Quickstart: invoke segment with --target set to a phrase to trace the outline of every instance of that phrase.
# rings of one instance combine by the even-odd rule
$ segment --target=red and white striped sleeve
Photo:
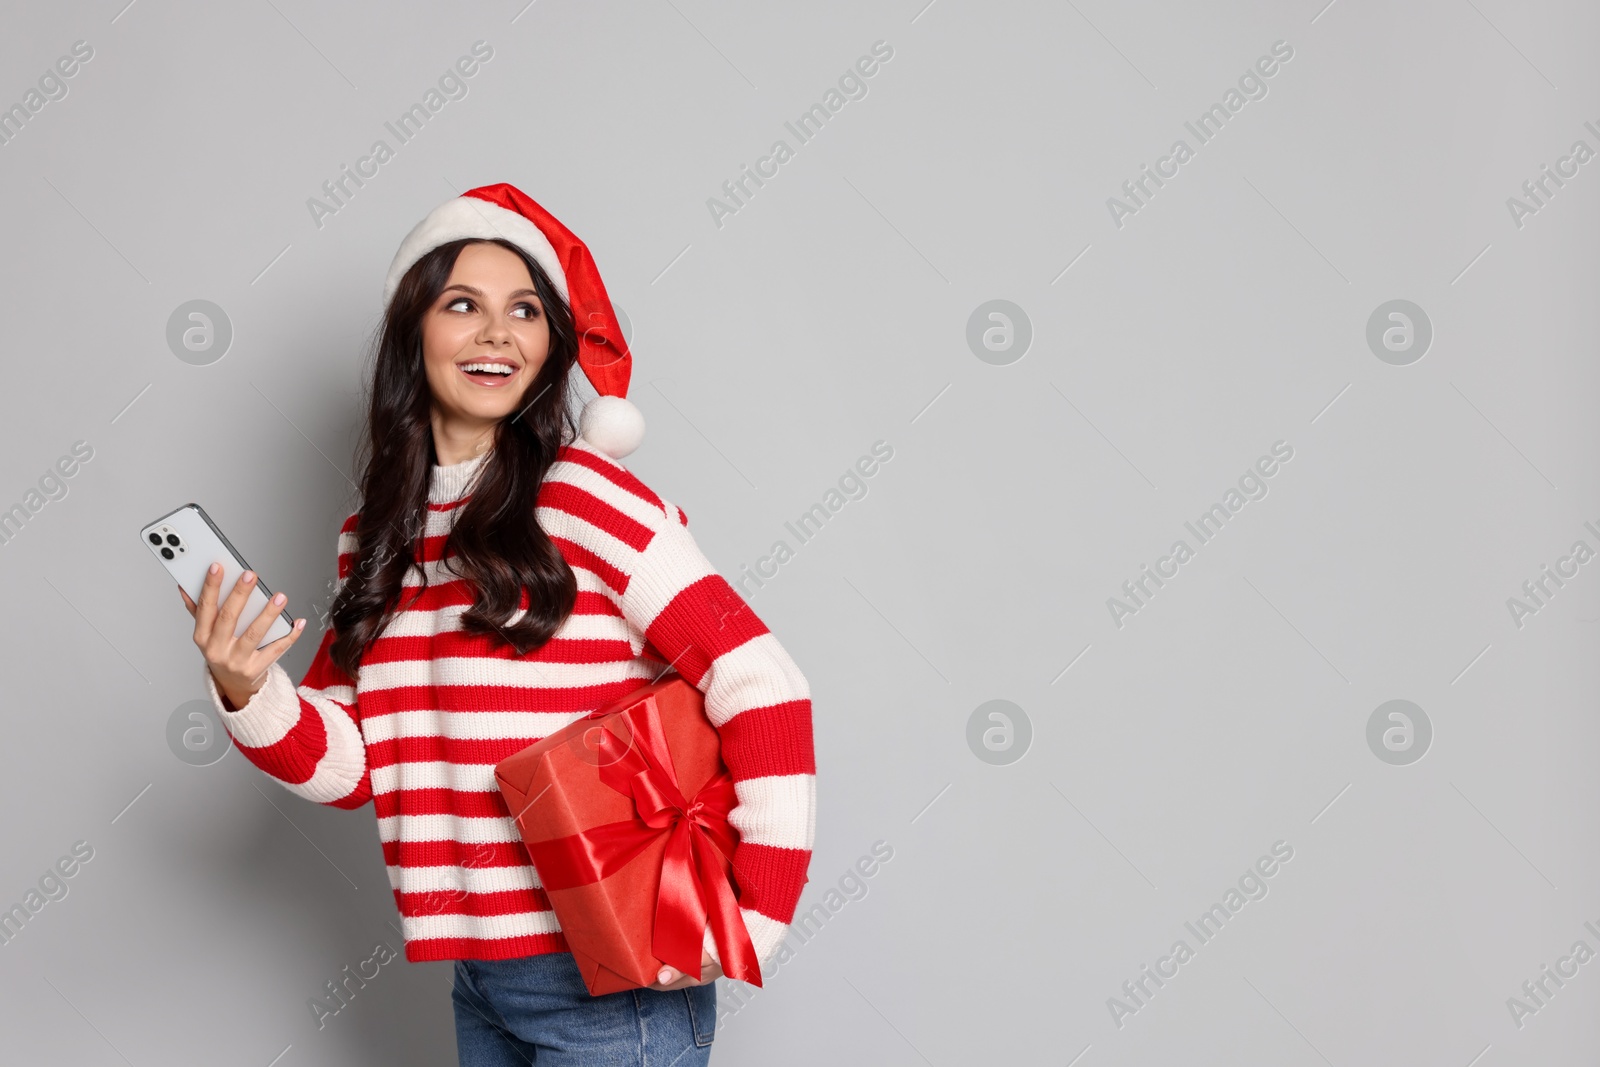
[[[742,916],[763,966],[775,956],[792,921],[811,859],[815,826],[815,762],[809,685],[793,659],[733,587],[715,570],[690,534],[683,511],[658,497],[660,510],[649,516],[650,539],[632,560],[618,607],[663,659],[704,694],[706,713],[720,735],[722,757],[734,781],[737,800],[729,819],[741,837],[733,858]],[[703,943],[714,959],[720,957],[709,929]]]
[[[239,709],[220,692],[207,664],[202,663],[207,689],[227,730],[244,756],[294,794],[315,802],[346,809],[356,809],[372,799],[364,740],[360,732],[355,684],[329,657],[335,633],[331,627],[326,630],[314,658],[299,687],[294,686],[281,661],[271,664],[265,684]],[[345,520],[339,539],[338,584],[342,584],[355,560],[355,514]]]

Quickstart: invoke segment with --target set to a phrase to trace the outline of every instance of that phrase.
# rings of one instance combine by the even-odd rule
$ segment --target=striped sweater
[[[354,682],[329,659],[335,633],[329,627],[302,682],[295,687],[279,662],[244,707],[234,709],[205,668],[206,686],[243,756],[295,794],[315,802],[352,810],[372,801],[409,960],[496,959],[567,950],[564,937],[492,774],[497,762],[672,668],[701,691],[737,793],[729,820],[741,836],[734,857],[742,916],[763,964],[775,956],[794,914],[810,860],[815,825],[815,774],[809,686],[793,659],[695,545],[684,513],[580,436],[563,446],[536,495],[536,516],[575,574],[578,593],[573,612],[549,642],[521,657],[504,642],[461,632],[459,616],[474,601],[470,585],[440,564],[442,544],[487,454],[431,471],[422,555],[430,589],[410,604],[421,577],[414,562],[406,575],[401,610],[366,651]],[[345,519],[339,536],[338,581],[344,582],[356,560],[356,513]],[[708,927],[703,944],[719,956]]]

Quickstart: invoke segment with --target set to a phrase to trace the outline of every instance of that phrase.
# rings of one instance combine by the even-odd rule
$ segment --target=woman
[[[286,638],[255,648],[286,601],[280,592],[239,638],[232,636],[255,575],[247,571],[223,599],[215,566],[197,604],[184,594],[217,710],[244,756],[300,797],[345,809],[373,802],[410,961],[455,959],[454,1007],[461,1064],[708,1063],[716,1022],[717,945],[707,926],[700,980],[665,966],[651,987],[590,997],[492,775],[496,762],[672,669],[700,689],[738,793],[729,821],[742,835],[735,854],[740,910],[762,966],[777,955],[805,880],[814,836],[815,782],[809,687],[793,660],[694,544],[683,511],[657,495],[617,461],[639,442],[643,420],[624,398],[632,362],[588,249],[553,217],[511,185],[473,189],[433,210],[405,239],[390,269],[371,389],[360,510],[346,519],[339,535],[338,586],[320,648],[298,688],[277,661],[303,633],[303,617]],[[576,361],[599,393],[573,427],[568,405],[568,371]]]

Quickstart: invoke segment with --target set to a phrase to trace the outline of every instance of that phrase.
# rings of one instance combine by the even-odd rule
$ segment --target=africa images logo
[[[821,101],[814,103],[792,122],[784,122],[785,129],[795,138],[795,146],[782,138],[775,140],[766,153],[755,160],[754,167],[742,164],[740,176],[723,182],[721,189],[724,199],[714,196],[707,198],[706,205],[712,221],[719,231],[723,226],[725,218],[737,214],[768,181],[779,175],[781,167],[795,158],[798,147],[808,143],[823,131],[824,126],[850,102],[864,99],[870,90],[867,81],[894,57],[894,48],[883,39],[874,42],[868,55],[862,55],[837,78],[837,88],[831,86],[823,93]]]
[[[1195,139],[1197,145],[1191,146],[1182,136],[1174,141],[1167,154],[1157,158],[1153,171],[1149,164],[1141,164],[1141,175],[1122,183],[1121,189],[1126,198],[1109,197],[1105,203],[1112,223],[1120,231],[1126,217],[1137,214],[1169,180],[1178,176],[1181,167],[1195,158],[1198,149],[1219,135],[1235,114],[1239,113],[1249,101],[1265,99],[1269,91],[1267,79],[1274,77],[1294,56],[1294,51],[1287,41],[1281,39],[1273,43],[1269,55],[1260,56],[1237,80],[1237,88],[1230,86],[1220,100],[1201,112],[1194,122],[1185,121],[1184,126]]]
[[[1123,582],[1122,591],[1126,599],[1113,596],[1107,598],[1106,605],[1113,623],[1118,630],[1124,627],[1124,619],[1139,613],[1165,584],[1179,574],[1181,567],[1194,558],[1198,550],[1222,532],[1224,525],[1242,510],[1248,502],[1264,499],[1270,491],[1268,482],[1294,455],[1294,448],[1282,439],[1273,444],[1270,455],[1262,455],[1237,479],[1237,488],[1230,486],[1217,501],[1191,522],[1185,522],[1184,527],[1195,539],[1195,546],[1181,537],[1172,544],[1167,553],[1156,560],[1154,570],[1146,563],[1138,577]]]

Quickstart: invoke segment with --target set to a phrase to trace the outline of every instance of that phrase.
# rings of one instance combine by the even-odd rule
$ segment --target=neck
[[[434,447],[437,465],[449,466],[475,457],[490,449],[494,443],[496,424],[464,424],[443,418],[436,413],[432,421]]]

